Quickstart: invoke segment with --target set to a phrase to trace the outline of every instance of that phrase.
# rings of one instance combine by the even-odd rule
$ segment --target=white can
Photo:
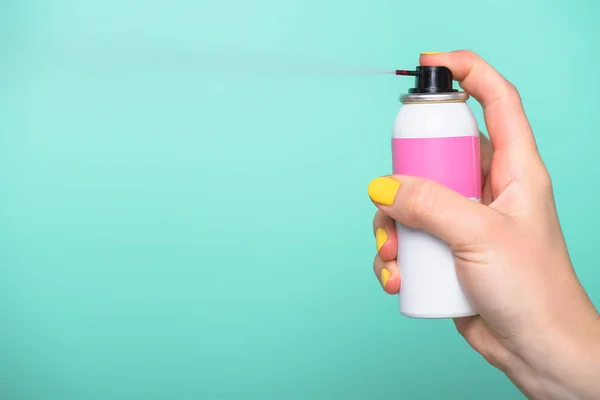
[[[478,126],[475,117],[466,103],[469,95],[452,89],[450,74],[450,88],[431,86],[431,81],[424,84],[417,74],[417,88],[410,93],[401,97],[402,104],[396,118],[393,129],[392,149],[394,174],[415,176],[436,181],[475,201],[481,201],[481,175]],[[407,227],[396,222],[398,241],[398,263],[402,280],[399,296],[399,307],[402,315],[415,318],[451,318],[478,314],[462,290],[456,275],[454,257],[448,245],[438,238],[424,231]],[[444,68],[440,67],[419,67],[424,68]]]

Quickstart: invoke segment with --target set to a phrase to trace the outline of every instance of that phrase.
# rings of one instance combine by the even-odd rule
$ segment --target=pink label
[[[438,182],[463,195],[470,198],[481,198],[482,185],[481,180],[480,153],[480,146],[479,137],[469,136],[461,137],[427,138],[392,138],[393,173],[424,178]]]

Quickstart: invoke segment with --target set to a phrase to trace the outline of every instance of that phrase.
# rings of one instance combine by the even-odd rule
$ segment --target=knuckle
[[[532,185],[545,194],[551,194],[553,191],[553,183],[549,172],[547,168],[540,159],[532,169],[532,177],[534,177],[533,182],[536,184]]]
[[[376,213],[373,219],[372,226],[372,231],[375,232],[378,226],[378,214],[380,213]]]
[[[383,225],[384,224],[385,216],[381,211],[377,211],[373,219],[372,227],[373,233],[375,233],[377,229]]]
[[[410,219],[414,224],[418,224],[419,221],[430,216],[437,208],[439,200],[439,194],[436,186],[432,181],[423,180],[414,185],[411,195],[409,197],[407,205],[407,210],[410,215]]]
[[[377,255],[374,257],[373,266],[373,271],[375,274],[378,279],[378,271],[380,268],[381,264],[380,260],[379,255]]]
[[[538,182],[538,186],[539,185],[542,192],[546,195],[552,195],[553,193],[553,183],[551,178],[548,172],[546,171],[541,177]]]
[[[479,58],[479,55],[473,51],[468,49],[461,49],[456,52],[462,55],[462,56],[470,58],[470,59],[475,58]]]
[[[505,90],[510,96],[515,98],[521,101],[521,96],[516,86],[511,82],[505,79]]]

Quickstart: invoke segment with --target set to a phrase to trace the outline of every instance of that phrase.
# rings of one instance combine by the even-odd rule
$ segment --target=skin
[[[412,177],[395,175],[388,177],[401,182],[390,205],[382,204],[370,184],[369,195],[379,209],[374,219],[374,232],[383,227],[387,236],[374,261],[374,272],[381,282],[383,268],[390,272],[384,290],[390,294],[397,294],[401,287],[401,267],[397,263],[397,238],[393,220],[408,226],[426,230],[449,244],[454,254],[459,281],[479,315],[454,319],[456,328],[469,344],[492,365],[503,371],[526,396],[533,399],[600,399],[600,321],[598,313],[579,282],[573,269],[558,219],[550,177],[540,156],[518,92],[515,87],[476,54],[468,51],[456,51],[432,55],[422,54],[420,60],[421,65],[440,65],[448,67],[462,88],[482,104],[490,141],[482,135],[483,202],[479,204],[433,182]]]

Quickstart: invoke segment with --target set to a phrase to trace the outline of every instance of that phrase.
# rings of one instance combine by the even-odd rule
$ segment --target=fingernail
[[[376,231],[376,241],[377,251],[380,251],[382,247],[386,242],[388,238],[388,236],[386,230],[382,228],[378,228]]]
[[[375,179],[369,184],[368,188],[368,192],[371,199],[376,203],[389,206],[393,204],[396,196],[396,194],[402,183],[398,181],[389,177],[381,177]]]
[[[386,285],[389,280],[391,275],[390,271],[384,268],[382,268],[381,273],[381,283],[383,288],[385,289]]]
[[[424,52],[420,54],[424,55],[434,55],[441,54],[441,52]]]

